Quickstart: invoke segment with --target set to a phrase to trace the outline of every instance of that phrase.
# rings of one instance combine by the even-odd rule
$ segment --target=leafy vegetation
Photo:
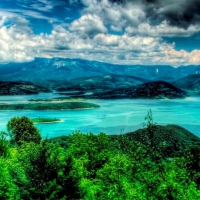
[[[96,108],[101,107],[97,105],[92,103],[82,102],[64,102],[62,103],[37,103],[19,104],[1,104],[0,106],[0,110],[60,110],[77,109],[85,109]]]
[[[7,125],[8,134],[10,138],[11,143],[15,144],[20,145],[24,142],[33,142],[37,144],[39,144],[41,140],[42,139],[38,129],[34,126],[32,121],[28,118],[24,116],[25,117],[15,117],[10,120]]]
[[[106,200],[104,199],[117,200],[155,200],[159,199],[166,200],[172,199],[177,200],[181,199],[194,200],[200,199],[200,147],[194,143],[199,141],[199,139],[181,128],[176,126],[164,127],[164,131],[176,129],[170,132],[178,135],[176,142],[185,141],[190,137],[192,141],[188,146],[177,145],[176,154],[167,151],[163,155],[163,149],[171,140],[166,140],[164,145],[163,140],[154,139],[163,126],[157,126],[153,121],[151,111],[149,111],[146,119],[147,121],[145,129],[141,129],[145,133],[144,138],[145,142],[133,137],[129,134],[110,136],[103,133],[96,135],[91,133],[87,134],[83,134],[78,131],[70,135],[56,138],[41,140],[38,130],[34,128],[33,124],[27,117],[13,118],[8,122],[8,133],[2,132],[0,136],[0,197],[7,200],[18,199],[64,200],[65,199]],[[39,139],[35,142],[35,134]]]

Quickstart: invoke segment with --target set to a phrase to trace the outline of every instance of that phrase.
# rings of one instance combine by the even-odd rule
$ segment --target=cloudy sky
[[[26,62],[34,60],[37,57],[44,57],[49,58],[53,57],[72,58],[77,58],[107,62],[111,63],[130,64],[157,64],[177,66],[184,65],[200,65],[200,0],[0,0],[0,63],[17,62]]]

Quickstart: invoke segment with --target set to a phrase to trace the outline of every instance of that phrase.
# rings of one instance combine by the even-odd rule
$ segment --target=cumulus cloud
[[[181,0],[177,1],[171,0],[167,1],[161,0],[145,0],[141,1],[137,0],[133,1],[123,0],[124,1],[114,0],[110,1],[106,0],[101,1],[95,0],[81,0],[82,4],[85,6],[83,10],[84,14],[95,14],[99,16],[104,24],[109,27],[111,31],[119,32],[123,32],[125,30],[130,34],[140,34],[145,36],[172,37],[187,37],[192,35],[200,31],[200,11],[195,11],[199,9],[198,8],[193,12],[196,4],[197,7],[200,1],[196,0],[189,1],[185,0]],[[190,3],[193,2],[194,4]]]
[[[142,8],[140,4],[127,3],[122,6],[122,5],[115,3],[113,3],[107,0],[100,1],[96,0],[81,0],[81,1],[85,7],[83,10],[84,15],[85,14],[95,14],[99,16],[103,22],[105,24],[110,27],[111,30],[116,31],[123,31],[123,29],[129,25],[136,26],[138,25],[145,20],[145,13]]]
[[[183,51],[176,51],[173,44],[168,44],[158,37],[130,36],[126,34],[121,35],[117,35],[102,33],[97,34],[93,37],[89,37],[85,38],[81,37],[79,33],[75,33],[68,30],[61,26],[54,26],[54,28],[50,34],[44,34],[36,35],[33,33],[28,25],[23,24],[23,29],[18,25],[13,25],[9,28],[4,26],[0,27],[0,63],[13,62],[27,62],[32,60],[36,57],[51,57],[74,58],[81,58],[90,60],[94,60],[113,63],[130,64],[169,64],[173,65],[192,64],[200,64],[200,59],[199,57],[200,51],[196,50],[191,52]]]
[[[27,62],[32,60],[36,57],[51,57],[74,58],[80,58],[105,62],[123,64],[170,64],[174,66],[192,64],[200,64],[200,50],[195,50],[188,52],[184,50],[178,51],[175,50],[175,44],[171,44],[163,41],[162,37],[172,37],[176,36],[185,37],[191,36],[195,33],[200,31],[200,26],[195,21],[187,26],[173,24],[169,17],[167,17],[167,13],[176,12],[179,2],[174,8],[169,4],[161,0],[156,0],[130,1],[126,0],[122,1],[112,0],[112,2],[107,0],[97,1],[99,0],[81,0],[83,8],[79,16],[70,23],[61,22],[53,23],[53,29],[50,34],[34,34],[27,16],[31,16],[35,18],[44,19],[50,18],[40,14],[45,10],[52,10],[56,4],[56,1],[36,0],[44,6],[40,10],[36,9],[37,5],[31,0],[31,6],[34,10],[28,10],[24,11],[19,9],[14,11],[10,10],[0,12],[0,63],[13,62]],[[183,0],[182,4],[189,6],[185,0]],[[179,12],[184,14],[184,8]],[[71,0],[72,5],[75,1]],[[154,19],[155,15],[159,17]]]
[[[82,15],[79,19],[72,22],[69,28],[71,31],[76,32],[83,38],[87,38],[88,37],[92,38],[93,37],[97,34],[99,33],[103,33],[107,32],[107,28],[104,25],[101,20],[97,15],[93,14]]]
[[[178,27],[169,25],[167,21],[165,19],[161,24],[155,25],[153,26],[146,22],[145,23],[141,23],[138,27],[133,27],[129,26],[126,28],[126,32],[130,35],[138,35],[144,36],[163,37],[187,37],[192,35],[195,33],[200,31],[200,25],[191,25],[187,28]]]

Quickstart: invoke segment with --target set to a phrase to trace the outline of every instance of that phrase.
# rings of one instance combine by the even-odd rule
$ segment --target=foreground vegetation
[[[154,139],[157,127],[152,120],[151,113],[149,112],[146,119],[147,121],[145,131],[145,142],[131,138],[130,135],[120,135],[110,137],[103,133],[97,135],[91,134],[83,134],[78,131],[71,135],[62,137],[42,140],[39,132],[27,117],[16,117],[11,119],[8,123],[6,132],[1,132],[0,143],[0,195],[1,199],[34,199],[49,200],[64,199],[107,200],[161,200],[178,199],[196,200],[200,199],[200,148],[198,144],[199,139],[189,135],[194,141],[185,148],[176,147],[177,154],[162,154],[163,150],[168,146],[168,141],[155,143]]]
[[[101,107],[97,105],[92,103],[82,102],[64,102],[62,103],[36,103],[18,104],[0,104],[0,110],[61,110],[78,109],[86,109],[97,108]]]

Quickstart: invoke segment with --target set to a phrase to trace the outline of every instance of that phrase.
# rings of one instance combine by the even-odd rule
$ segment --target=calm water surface
[[[170,100],[155,100],[133,99],[107,100],[88,100],[88,102],[96,103],[102,107],[98,109],[84,110],[52,111],[0,111],[0,130],[6,130],[6,125],[10,118],[17,116],[26,116],[30,118],[43,117],[59,118],[65,122],[60,123],[46,124],[40,124],[36,125],[39,129],[43,137],[52,137],[69,134],[76,130],[79,130],[85,133],[93,132],[94,133],[104,132],[108,134],[118,134],[123,133],[141,128],[143,128],[144,120],[148,110],[152,110],[154,122],[161,125],[164,124],[178,124],[192,132],[198,136],[200,136],[200,97],[191,97],[186,99]],[[37,95],[2,96],[0,98],[0,103],[25,103],[28,99],[35,98],[51,98],[58,97],[58,95],[53,93],[44,93]]]

